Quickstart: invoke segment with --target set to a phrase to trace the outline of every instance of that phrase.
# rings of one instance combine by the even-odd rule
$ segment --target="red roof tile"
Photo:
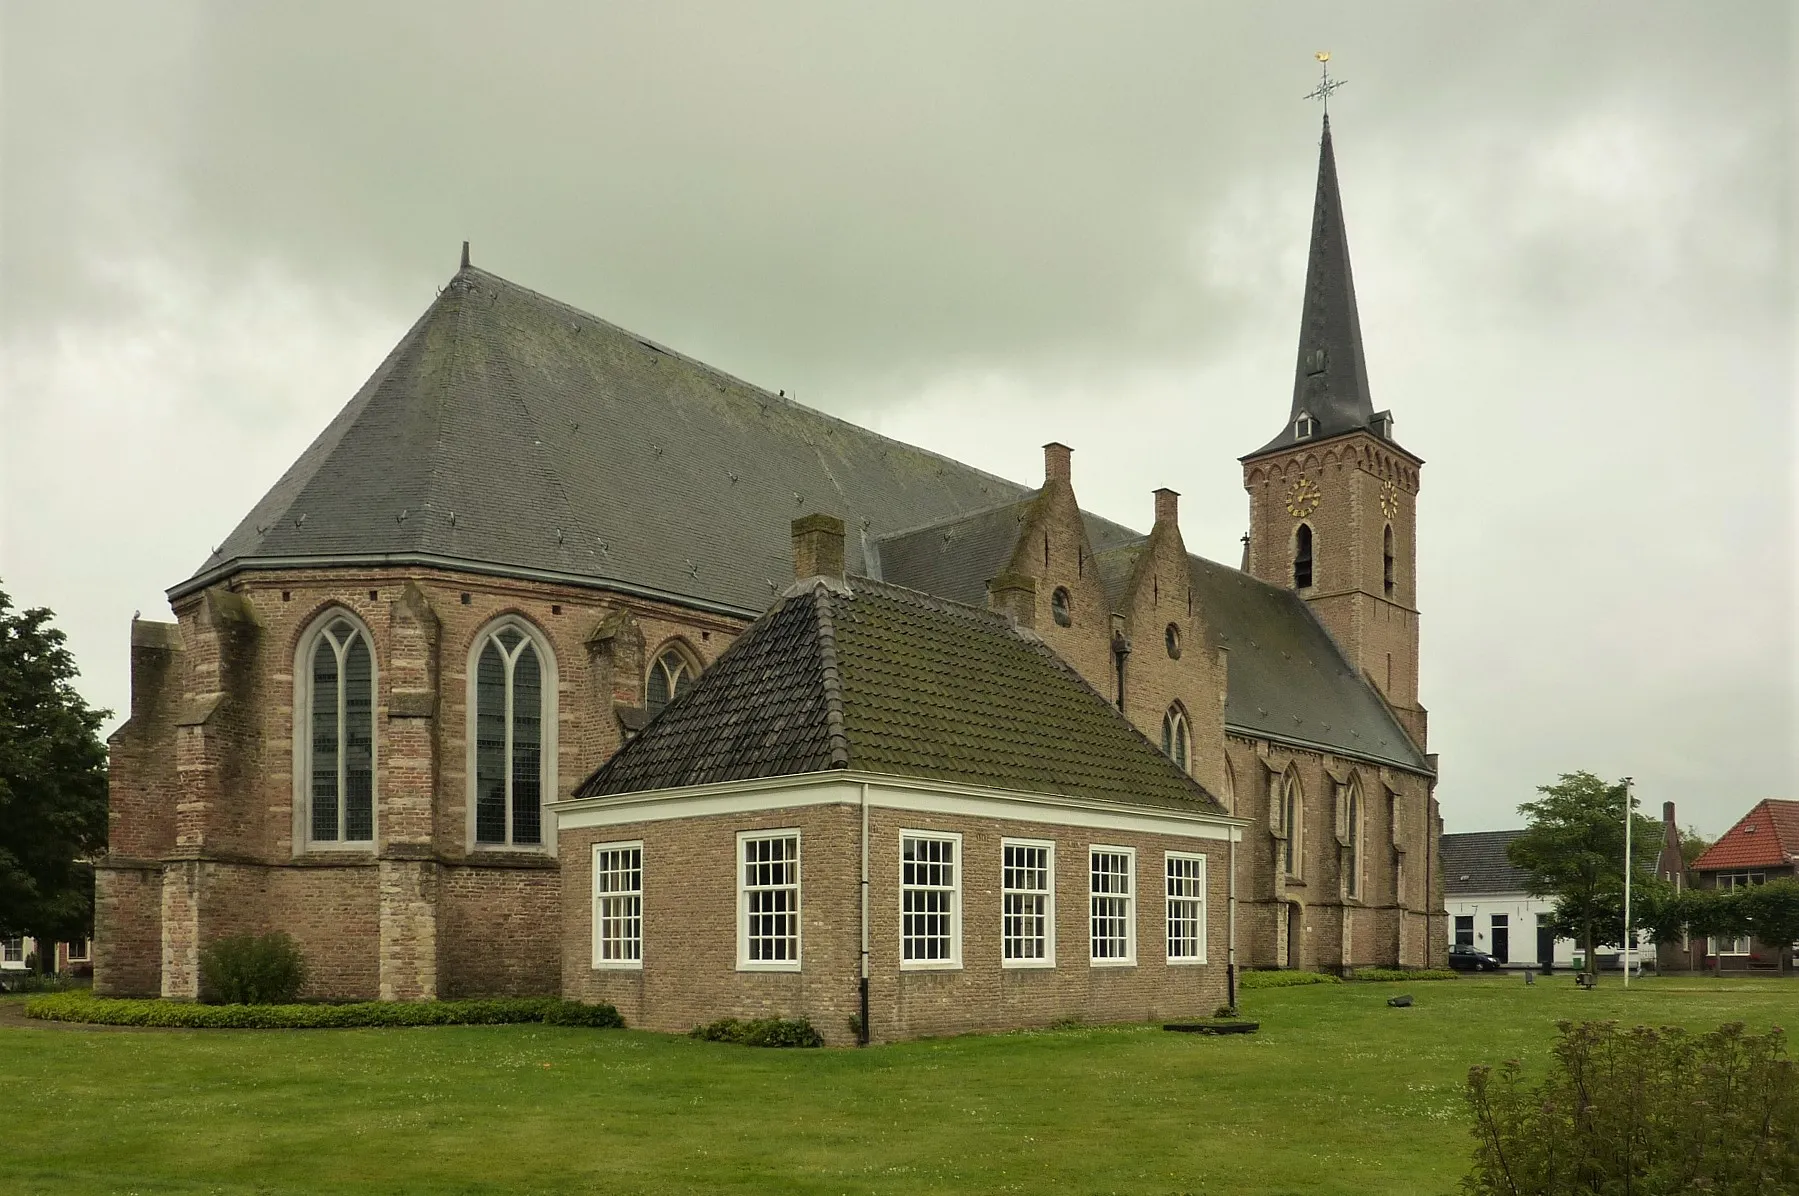
[[[1779,866],[1799,860],[1799,801],[1772,799],[1765,799],[1754,807],[1734,826],[1693,863],[1692,870],[1699,871]]]

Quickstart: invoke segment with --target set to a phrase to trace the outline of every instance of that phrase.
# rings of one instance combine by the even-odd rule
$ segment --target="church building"
[[[1275,435],[1241,459],[1250,521],[1239,569],[1187,552],[1173,490],[1145,495],[1145,532],[1081,509],[1072,450],[1050,443],[1038,485],[1004,479],[815,411],[464,262],[356,395],[193,575],[168,591],[174,622],[133,621],[131,717],[111,738],[111,844],[97,871],[95,986],[100,993],[197,997],[199,952],[223,935],[284,930],[307,954],[311,996],[397,999],[548,992],[615,1001],[633,1023],[677,1030],[716,1016],[799,1011],[840,1042],[851,1020],[872,1038],[1009,1025],[1209,1013],[1228,990],[1227,969],[1441,965],[1446,949],[1435,776],[1418,689],[1415,508],[1421,463],[1371,401],[1328,118],[1323,131],[1292,401]]]

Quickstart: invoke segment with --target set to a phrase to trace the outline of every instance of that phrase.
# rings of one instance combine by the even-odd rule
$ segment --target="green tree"
[[[1799,879],[1784,878],[1735,890],[1732,896],[1740,907],[1746,930],[1761,942],[1775,947],[1778,953],[1779,972],[1784,975],[1787,971],[1792,953],[1792,944],[1799,939]]]
[[[72,686],[77,671],[62,632],[51,626],[52,612],[42,608],[16,611],[4,591],[0,591],[0,934],[35,936],[41,945],[87,936],[93,920],[93,877],[91,860],[106,848],[108,818],[106,753],[97,731],[110,712],[90,709]]]
[[[1677,830],[1684,864],[1688,869],[1700,855],[1713,844],[1714,840],[1706,838],[1695,826]]]
[[[1527,830],[1508,846],[1508,860],[1526,873],[1529,894],[1555,900],[1553,917],[1558,931],[1582,943],[1586,971],[1596,973],[1595,949],[1603,943],[1623,943],[1622,921],[1625,783],[1607,782],[1585,771],[1562,775],[1556,784],[1539,787],[1540,799],[1518,807],[1527,819]],[[1655,864],[1662,842],[1660,822],[1633,812],[1633,885],[1652,891]],[[1643,923],[1633,908],[1633,922]]]

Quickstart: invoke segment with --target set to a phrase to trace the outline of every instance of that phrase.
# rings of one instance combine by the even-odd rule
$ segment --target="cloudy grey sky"
[[[1344,79],[1332,115],[1376,405],[1394,409],[1400,441],[1427,459],[1420,507],[1424,677],[1448,830],[1514,825],[1516,804],[1565,769],[1636,775],[1642,796],[1715,833],[1761,796],[1796,796],[1793,23],[1787,4],[933,4],[237,3],[30,5],[0,7],[0,346],[0,582],[18,604],[55,608],[98,705],[126,707],[129,617],[168,617],[164,588],[188,576],[356,388],[453,271],[465,237],[478,264],[836,414],[1030,483],[1045,439],[1076,445],[1076,489],[1090,509],[1146,527],[1155,485],[1183,491],[1183,529],[1193,549],[1234,564],[1247,513],[1236,456],[1265,442],[1287,414],[1316,150],[1315,49],[1329,48]]]

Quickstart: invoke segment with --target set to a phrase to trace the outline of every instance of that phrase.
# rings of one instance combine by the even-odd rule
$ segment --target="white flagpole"
[[[1625,799],[1624,924],[1624,985],[1628,989],[1634,944],[1631,915],[1631,883],[1632,861],[1631,843],[1632,829],[1632,777],[1624,777]]]

